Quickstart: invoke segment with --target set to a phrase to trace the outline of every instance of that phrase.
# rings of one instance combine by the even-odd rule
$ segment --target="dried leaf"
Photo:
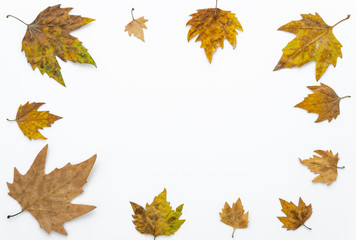
[[[207,9],[201,9],[197,10],[197,13],[191,14],[192,19],[188,21],[186,25],[192,25],[188,33],[188,42],[193,38],[199,34],[195,42],[201,41],[201,47],[204,48],[206,55],[211,63],[213,54],[219,46],[224,47],[224,41],[226,38],[235,49],[236,45],[236,40],[237,30],[243,31],[242,27],[235,15],[229,11],[225,11],[218,8],[211,8]]]
[[[72,8],[60,8],[60,4],[52,7],[47,8],[39,14],[35,20],[31,24],[27,24],[27,30],[22,42],[22,51],[24,51],[28,61],[31,65],[33,69],[38,68],[42,74],[47,73],[49,77],[53,78],[59,83],[65,86],[65,84],[60,71],[60,67],[56,59],[56,55],[63,61],[69,60],[73,62],[88,63],[96,66],[95,62],[89,54],[87,50],[78,39],[70,35],[69,33],[95,20],[94,19],[80,17],[82,16],[68,15]]]
[[[144,42],[144,35],[143,28],[146,29],[148,29],[147,28],[145,24],[148,20],[143,17],[141,17],[137,19],[133,19],[130,23],[125,26],[125,31],[128,31],[129,36],[133,35],[132,34],[136,37],[140,39]]]
[[[49,127],[56,121],[62,117],[51,114],[47,111],[37,111],[39,107],[46,103],[34,103],[36,102],[30,103],[28,102],[24,105],[19,107],[15,120],[8,120],[11,121],[16,121],[19,127],[25,136],[26,136],[30,139],[46,139],[37,129],[43,129],[43,127]]]
[[[314,173],[320,175],[313,179],[313,182],[317,182],[326,183],[329,185],[337,179],[338,172],[337,169],[342,169],[345,167],[338,167],[337,164],[339,160],[338,153],[335,156],[330,149],[330,151],[316,150],[314,152],[321,156],[313,155],[313,157],[308,159],[303,160],[299,159],[302,164],[306,166]]]
[[[86,183],[86,180],[91,171],[96,159],[96,155],[81,163],[74,165],[68,164],[62,168],[53,170],[50,174],[44,174],[48,146],[47,144],[39,153],[28,171],[25,175],[21,175],[15,167],[14,173],[14,180],[13,184],[8,183],[9,195],[19,202],[22,208],[21,212],[26,211],[30,212],[36,219],[42,228],[48,233],[54,231],[67,236],[67,233],[63,226],[64,223],[80,216],[94,209],[95,206],[75,204],[69,203],[73,198],[79,195],[83,192],[82,186]],[[8,217],[9,218],[19,214],[16,214]]]
[[[320,122],[326,120],[331,121],[332,119],[336,119],[339,114],[340,114],[339,103],[341,99],[350,97],[351,96],[340,97],[336,94],[334,90],[321,82],[321,86],[308,86],[309,89],[313,91],[313,93],[304,98],[305,99],[294,107],[302,108],[306,110],[310,113],[315,113],[319,114],[318,119],[314,122]]]
[[[234,237],[234,233],[236,229],[241,228],[239,229],[247,228],[248,226],[248,211],[246,214],[245,212],[241,201],[240,198],[234,203],[233,203],[232,207],[226,202],[223,209],[221,213],[219,213],[221,218],[221,222],[222,222],[234,228],[232,235],[232,237]]]
[[[299,203],[297,207],[294,203],[285,201],[286,200],[280,199],[280,200],[282,207],[282,212],[287,216],[285,217],[278,217],[278,218],[284,225],[281,227],[286,228],[288,229],[286,230],[294,230],[298,229],[302,225],[311,230],[312,229],[308,227],[304,224],[310,217],[312,213],[312,207],[310,203],[307,207],[301,198],[299,198]]]
[[[169,202],[166,201],[166,188],[164,191],[154,198],[153,202],[150,204],[146,204],[146,209],[135,203],[130,202],[134,213],[133,218],[133,222],[136,227],[136,230],[143,234],[149,234],[154,236],[154,238],[161,235],[171,235],[175,233],[185,221],[178,218],[182,215],[183,204],[177,207],[175,211],[171,207]]]
[[[334,35],[332,31],[336,25],[350,17],[350,15],[345,19],[332,26],[327,25],[317,13],[315,15],[311,14],[302,14],[302,20],[293,21],[279,28],[278,30],[294,33],[298,36],[290,42],[288,44],[283,50],[283,55],[273,71],[285,68],[299,67],[311,61],[316,60],[316,80],[319,80],[331,63],[335,68],[338,57],[342,58],[341,45]]]

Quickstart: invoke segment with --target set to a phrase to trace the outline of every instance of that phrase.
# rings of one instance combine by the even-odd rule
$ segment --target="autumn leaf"
[[[314,173],[319,175],[313,179],[313,182],[317,182],[326,183],[329,185],[337,179],[338,172],[337,169],[342,169],[345,167],[338,167],[337,164],[339,160],[338,153],[335,156],[330,149],[330,151],[316,150],[315,153],[319,155],[319,156],[315,155],[311,158],[303,160],[299,159],[302,164],[306,166]]]
[[[143,28],[146,29],[148,29],[147,28],[145,24],[148,20],[143,17],[141,17],[137,19],[134,18],[133,13],[134,7],[131,11],[132,17],[133,20],[128,24],[125,27],[125,33],[127,30],[130,37],[132,34],[136,37],[140,39],[144,42],[144,35]]]
[[[96,159],[96,155],[81,163],[74,165],[68,164],[62,168],[53,170],[50,174],[44,174],[48,145],[46,145],[39,153],[28,171],[25,175],[21,175],[15,167],[14,173],[14,181],[12,184],[8,183],[9,195],[19,202],[23,210],[15,215],[9,215],[8,219],[26,211],[30,212],[36,219],[42,228],[48,233],[54,231],[67,236],[67,233],[63,226],[64,223],[80,216],[94,209],[95,206],[76,204],[69,203],[73,198],[79,195],[83,192],[82,186],[86,183],[86,180],[91,171]]]
[[[46,139],[38,130],[44,127],[49,127],[56,121],[62,117],[51,114],[47,111],[37,111],[39,107],[46,103],[34,103],[36,102],[30,103],[28,102],[24,105],[19,107],[15,120],[11,120],[7,119],[9,121],[16,121],[19,127],[25,136],[26,136],[30,139]]]
[[[301,198],[299,198],[299,203],[297,207],[294,203],[285,201],[286,200],[280,199],[280,200],[282,207],[282,212],[287,216],[285,217],[278,217],[278,218],[284,225],[281,227],[286,228],[288,229],[286,230],[294,230],[298,229],[298,228],[303,225],[310,230],[312,229],[308,227],[304,223],[309,219],[312,214],[312,207],[310,203],[307,207]]]
[[[240,23],[234,14],[229,11],[225,11],[218,8],[210,8],[208,9],[201,9],[197,10],[197,13],[191,14],[192,19],[188,21],[186,25],[191,25],[188,34],[188,42],[193,38],[198,35],[196,42],[201,40],[201,47],[204,48],[207,57],[211,64],[213,54],[219,46],[224,47],[224,40],[227,39],[234,49],[236,46],[236,37],[237,33],[236,29],[242,31],[244,31]]]
[[[146,204],[146,209],[135,203],[131,202],[130,203],[134,212],[133,218],[133,222],[136,227],[136,230],[143,234],[149,234],[154,236],[154,240],[157,236],[164,235],[171,235],[175,233],[185,221],[178,218],[182,215],[183,204],[177,207],[176,210],[172,210],[170,203],[166,201],[166,188],[164,191],[154,198],[153,202],[150,204]]]
[[[95,62],[89,54],[87,50],[78,39],[70,35],[69,33],[95,20],[94,19],[81,17],[82,16],[68,15],[72,8],[60,8],[60,4],[52,7],[47,8],[39,14],[35,20],[31,24],[27,24],[27,30],[22,42],[22,51],[24,51],[28,61],[31,65],[33,69],[38,68],[42,74],[47,73],[49,77],[53,78],[59,83],[65,86],[65,84],[61,74],[60,67],[56,59],[56,55],[63,61],[69,60],[73,62],[88,63],[96,66]],[[20,21],[24,23],[21,19]]]
[[[330,121],[337,118],[340,113],[339,104],[340,100],[345,98],[349,98],[351,96],[340,97],[336,94],[334,90],[321,82],[321,86],[309,86],[308,88],[313,91],[313,93],[304,98],[305,99],[294,107],[302,108],[306,110],[310,113],[315,113],[319,114],[318,119],[314,122],[320,122],[326,120]]]
[[[311,14],[301,14],[303,20],[293,21],[279,28],[278,30],[294,33],[298,36],[290,42],[288,44],[283,50],[283,55],[273,71],[285,68],[300,67],[309,62],[315,60],[316,62],[316,80],[319,80],[331,63],[335,68],[338,57],[342,58],[341,45],[332,32],[333,28],[340,23],[350,17],[350,15],[332,26],[327,25],[317,12],[315,15]]]
[[[223,209],[221,213],[219,213],[222,222],[234,228],[232,235],[232,237],[234,237],[234,233],[236,229],[241,228],[239,229],[247,228],[248,226],[248,211],[246,214],[245,212],[241,201],[240,198],[234,203],[233,203],[232,207],[226,202]]]

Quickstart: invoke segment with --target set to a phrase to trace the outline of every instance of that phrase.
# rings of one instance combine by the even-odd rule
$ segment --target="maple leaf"
[[[73,62],[88,63],[96,66],[94,61],[86,49],[78,39],[70,35],[69,33],[95,20],[94,19],[81,17],[82,16],[68,15],[72,8],[60,8],[60,4],[55,6],[49,7],[42,11],[32,23],[27,25],[27,30],[22,42],[22,51],[24,51],[28,61],[31,65],[33,69],[38,68],[42,74],[47,73],[49,77],[54,79],[63,86],[65,85],[56,56],[60,58],[63,61],[69,60]]]
[[[170,203],[166,201],[166,188],[164,191],[154,198],[153,202],[150,204],[146,204],[146,209],[135,203],[131,202],[130,203],[134,212],[133,218],[133,222],[136,227],[136,230],[143,234],[149,234],[154,236],[154,240],[157,236],[164,235],[171,235],[175,233],[185,221],[178,218],[182,215],[183,204],[177,207],[176,210],[172,210]]]
[[[50,173],[46,175],[44,171],[48,146],[47,144],[39,153],[30,168],[25,175],[21,175],[15,167],[14,172],[14,181],[12,184],[8,183],[9,195],[19,202],[22,208],[21,212],[17,214],[8,216],[9,219],[25,211],[30,212],[36,219],[42,228],[48,233],[54,231],[67,236],[67,233],[63,226],[64,223],[80,216],[94,209],[95,206],[76,204],[69,203],[73,198],[79,195],[83,192],[82,186],[86,183],[86,180],[91,171],[96,159],[96,155],[81,163],[74,165],[68,164],[62,168],[54,170]]]
[[[186,25],[191,25],[188,34],[188,42],[193,38],[199,34],[195,42],[201,41],[201,47],[204,48],[207,57],[211,64],[213,54],[219,46],[224,47],[224,40],[227,39],[234,49],[236,46],[236,37],[237,33],[236,29],[242,31],[244,31],[240,23],[234,14],[229,11],[225,11],[218,8],[209,8],[207,9],[201,9],[197,10],[197,13],[191,14],[192,19],[189,20]]]
[[[349,98],[351,96],[339,97],[332,88],[322,83],[320,86],[308,86],[309,89],[313,91],[313,93],[304,98],[305,99],[294,107],[302,108],[306,110],[310,113],[315,113],[319,114],[318,119],[314,122],[320,122],[326,120],[330,121],[337,118],[340,113],[339,104],[340,100],[345,98]]]
[[[37,129],[43,129],[43,127],[49,127],[56,121],[62,117],[51,114],[47,111],[37,111],[39,107],[46,103],[34,103],[36,102],[30,103],[28,102],[24,105],[19,107],[15,120],[11,120],[7,119],[9,121],[16,121],[19,127],[25,136],[26,136],[30,139],[47,139]]]
[[[308,227],[304,224],[310,217],[312,213],[312,207],[310,203],[307,207],[301,198],[299,198],[299,202],[297,207],[294,203],[285,201],[286,200],[280,199],[280,200],[282,207],[282,212],[288,217],[278,217],[278,218],[284,225],[281,227],[286,228],[288,229],[286,230],[294,230],[298,229],[298,228],[303,225],[310,230],[312,229]]]
[[[339,160],[338,153],[335,156],[331,151],[315,150],[314,152],[321,156],[319,156],[315,155],[311,158],[303,160],[299,159],[302,164],[306,166],[314,173],[319,175],[313,179],[313,182],[317,182],[326,183],[329,185],[337,179],[337,175],[338,175],[337,169],[342,169],[345,167],[338,167],[337,164]]]
[[[143,18],[143,16],[137,19],[135,19],[132,12],[133,12],[134,8],[131,10],[132,18],[133,20],[125,26],[125,31],[128,31],[129,36],[133,35],[132,34],[136,37],[140,39],[144,42],[145,42],[143,28],[146,29],[148,29],[147,28],[145,24],[148,20]]]
[[[221,213],[219,213],[222,222],[234,228],[232,235],[232,237],[234,237],[234,233],[236,229],[241,228],[239,229],[247,228],[248,226],[248,211],[246,214],[245,212],[241,201],[240,198],[234,203],[233,203],[232,207],[226,202],[223,209]]]
[[[333,28],[340,23],[350,17],[350,15],[332,26],[327,25],[317,12],[315,15],[311,14],[301,14],[303,20],[293,21],[279,28],[278,30],[294,33],[298,36],[290,42],[288,44],[283,50],[283,54],[274,71],[286,68],[299,67],[311,61],[316,60],[316,80],[319,80],[331,63],[335,68],[338,57],[342,58],[341,45],[332,32]]]

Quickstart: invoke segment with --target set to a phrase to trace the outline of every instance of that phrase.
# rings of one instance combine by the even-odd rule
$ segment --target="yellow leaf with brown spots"
[[[96,66],[94,61],[86,49],[78,39],[70,35],[70,32],[79,28],[95,20],[94,19],[81,17],[82,16],[68,15],[72,8],[61,8],[60,5],[47,8],[39,14],[35,20],[31,24],[27,24],[27,30],[22,42],[22,51],[24,51],[28,61],[33,69],[38,68],[42,74],[47,73],[49,77],[54,79],[63,86],[65,85],[56,56],[60,58],[63,62],[69,60],[73,62],[88,63]]]
[[[303,20],[293,21],[279,28],[278,30],[294,33],[298,36],[290,42],[288,44],[283,50],[283,54],[280,60],[274,69],[274,71],[285,68],[300,67],[309,62],[315,60],[316,62],[316,80],[319,80],[331,63],[335,68],[338,57],[342,58],[341,43],[337,40],[332,31],[334,27],[344,20],[348,19],[350,16],[349,14],[347,18],[340,21],[332,26],[327,25],[317,12],[315,15],[311,14],[301,14]]]
[[[223,209],[221,213],[219,213],[222,222],[234,228],[232,235],[232,237],[234,237],[234,233],[236,229],[240,229],[247,228],[248,226],[248,211],[246,214],[241,201],[240,198],[234,203],[233,203],[232,207],[226,202]]]
[[[154,240],[157,236],[164,235],[171,235],[175,233],[185,221],[178,218],[182,215],[183,204],[177,207],[176,210],[172,210],[170,203],[166,201],[166,188],[164,191],[154,198],[153,202],[150,204],[146,204],[146,209],[135,203],[131,202],[130,203],[134,212],[133,218],[133,222],[136,227],[136,230],[143,234],[149,234],[154,236]]]
[[[311,158],[303,160],[299,159],[301,163],[309,168],[312,173],[319,174],[319,175],[313,179],[313,183],[314,182],[326,183],[328,185],[329,185],[337,179],[338,171],[337,169],[342,169],[345,167],[338,167],[337,165],[339,160],[338,153],[335,156],[331,151],[315,150],[314,152],[320,156],[315,155]]]
[[[133,35],[144,42],[144,34],[143,29],[147,29],[146,25],[145,24],[148,20],[143,17],[141,17],[137,19],[133,19],[130,23],[125,26],[125,31],[127,31],[130,37],[133,33]]]
[[[36,102],[30,103],[28,102],[24,105],[19,107],[15,120],[8,120],[11,121],[16,121],[19,127],[25,136],[26,136],[30,139],[46,139],[38,130],[44,127],[49,127],[57,120],[63,118],[49,113],[49,111],[38,111],[38,108],[46,103],[34,103]]]
[[[286,228],[288,229],[286,230],[294,230],[298,229],[298,228],[303,225],[310,230],[312,229],[308,227],[304,223],[309,219],[312,214],[312,207],[310,203],[307,207],[306,205],[300,197],[299,200],[298,206],[291,202],[288,202],[280,198],[280,202],[282,206],[282,212],[287,216],[285,217],[278,217],[278,218],[284,225],[281,227]]]
[[[235,48],[236,46],[236,40],[237,30],[244,31],[240,23],[234,14],[229,11],[225,11],[218,8],[210,8],[208,9],[201,9],[197,10],[197,13],[191,14],[192,19],[188,21],[186,25],[191,25],[188,34],[188,42],[193,38],[198,35],[196,42],[201,40],[201,47],[204,48],[207,57],[211,64],[213,54],[219,46],[222,48],[224,47],[224,40],[227,39],[230,44]]]
[[[295,106],[296,107],[301,108],[306,110],[310,113],[315,113],[319,114],[318,119],[314,122],[320,122],[326,120],[331,121],[332,119],[336,119],[340,112],[339,106],[340,100],[346,98],[351,97],[349,96],[339,97],[332,88],[322,83],[320,86],[309,86],[308,88],[314,92],[305,97],[303,101]]]
[[[25,175],[20,174],[16,168],[14,170],[14,180],[12,184],[8,183],[9,195],[16,200],[21,205],[22,209],[18,214],[9,215],[8,218],[16,216],[27,210],[37,220],[41,227],[48,233],[52,231],[65,235],[68,235],[63,226],[63,224],[88,212],[94,209],[95,206],[76,204],[72,204],[71,200],[83,192],[82,186],[85,184],[87,179],[96,160],[96,155],[81,163],[74,165],[68,164],[62,168],[53,170],[50,174],[45,174],[45,167],[48,145],[46,145],[39,153],[30,168]]]

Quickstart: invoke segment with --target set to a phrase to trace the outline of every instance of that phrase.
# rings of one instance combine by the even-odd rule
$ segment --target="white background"
[[[46,1],[42,0],[2,1],[0,12],[0,74],[0,239],[12,240],[65,239],[81,240],[114,239],[153,239],[137,232],[132,223],[130,200],[143,206],[167,187],[168,199],[174,208],[184,202],[182,219],[186,221],[175,235],[168,237],[175,240],[200,239],[231,239],[232,228],[220,222],[219,214],[226,200],[230,204],[240,197],[244,206],[251,214],[248,229],[236,230],[235,239],[339,239],[350,240],[355,238],[355,201],[356,163],[355,159],[356,103],[355,54],[356,4],[354,0],[285,0],[219,1],[219,8],[235,12],[245,31],[239,32],[235,51],[226,40],[224,50],[219,48],[209,63],[199,42],[186,42],[189,27],[184,26],[196,10],[215,6],[215,1],[191,0],[168,1],[164,0],[103,1],[91,0]],[[47,234],[28,212],[9,220],[5,217],[21,210],[19,204],[9,196],[6,182],[12,182],[14,166],[22,173],[26,172],[37,154],[48,142],[49,146],[46,173],[69,162],[78,163],[98,153],[97,161],[82,194],[72,202],[98,206],[92,212],[65,224],[69,238],[55,233]],[[344,58],[338,59],[337,68],[330,66],[320,81],[332,87],[339,96],[352,95],[350,99],[341,100],[341,115],[331,122],[314,123],[318,115],[293,107],[310,93],[306,86],[319,85],[315,79],[315,61],[300,68],[272,71],[282,54],[282,48],[296,36],[276,29],[292,20],[300,20],[300,13],[319,13],[330,26],[351,14],[351,18],[336,27],[333,33],[343,45]],[[74,7],[71,13],[93,18],[97,20],[71,34],[82,40],[99,67],[59,61],[66,88],[31,67],[20,49],[26,26],[14,19],[6,19],[6,14],[13,14],[30,24],[43,9],[61,2],[63,7]],[[42,132],[49,140],[28,140],[14,122],[7,122],[6,118],[15,118],[18,106],[27,102],[46,102],[40,109],[64,117]],[[312,183],[314,176],[297,158],[310,158],[316,149],[331,150],[340,154],[339,165],[346,167],[331,186]],[[310,231],[303,227],[295,231],[286,231],[276,216],[283,216],[278,198],[297,203],[299,197],[313,206],[313,214],[306,224],[314,229]],[[148,19],[144,43],[124,32],[125,25],[131,21],[130,11],[133,6],[135,18],[143,16]]]

